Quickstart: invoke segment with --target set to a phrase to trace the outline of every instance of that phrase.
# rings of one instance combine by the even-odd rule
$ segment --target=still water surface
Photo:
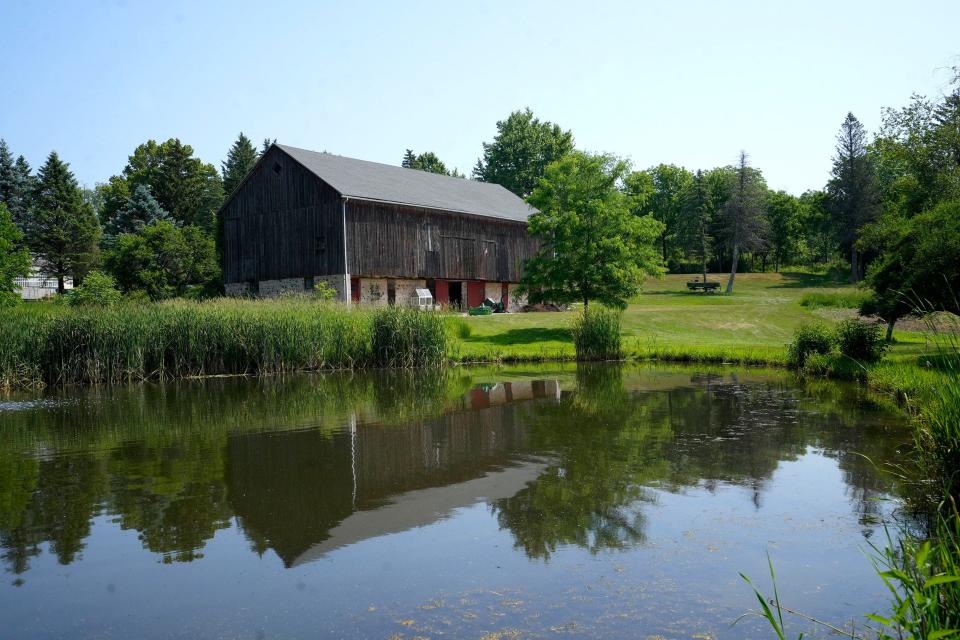
[[[883,524],[896,509],[895,487],[876,466],[894,461],[911,437],[901,419],[874,406],[854,387],[825,384],[803,387],[785,374],[600,366],[557,366],[304,376],[264,379],[221,379],[0,398],[0,638],[489,638],[623,637],[710,638],[770,637],[757,618],[730,623],[757,604],[739,571],[769,590],[766,552],[773,558],[784,604],[828,621],[862,627],[863,613],[883,610],[888,600],[868,561],[869,541],[883,542]]]

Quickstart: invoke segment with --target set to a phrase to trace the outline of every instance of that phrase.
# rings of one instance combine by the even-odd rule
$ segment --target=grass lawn
[[[720,360],[749,363],[783,363],[787,345],[795,328],[803,322],[821,320],[830,323],[853,314],[851,310],[803,307],[800,302],[803,295],[812,291],[851,290],[851,286],[828,279],[824,276],[798,272],[756,273],[737,275],[734,294],[688,292],[685,282],[695,276],[679,274],[646,281],[643,293],[624,311],[623,328],[628,354],[633,357],[690,360]],[[471,334],[456,341],[452,348],[452,356],[459,361],[573,358],[573,346],[568,330],[576,307],[572,312],[499,314],[466,318]],[[924,347],[924,337],[918,332],[896,331],[897,344],[890,355],[893,359],[918,354]],[[711,274],[710,279],[726,283],[726,274]]]

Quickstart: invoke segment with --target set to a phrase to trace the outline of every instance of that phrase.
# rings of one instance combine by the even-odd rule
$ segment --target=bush
[[[338,291],[326,280],[321,280],[316,282],[313,288],[313,294],[315,298],[321,301],[331,301],[335,299]]]
[[[874,363],[880,360],[888,346],[885,341],[883,331],[879,324],[854,318],[841,321],[836,330],[837,340],[841,354],[862,362]]]
[[[373,362],[376,366],[387,367],[409,367],[438,365],[443,363],[446,351],[447,338],[442,317],[438,314],[430,312],[421,312],[415,309],[396,306],[392,306],[375,311],[372,322],[372,342],[371,346]]]
[[[788,350],[788,363],[798,368],[803,368],[809,355],[814,354],[826,355],[832,351],[835,343],[835,334],[822,324],[816,323],[802,325],[796,329],[793,339]]]
[[[576,317],[571,328],[571,332],[574,342],[577,360],[602,360],[621,359],[623,356],[621,332],[621,312],[600,308],[584,312]]]
[[[67,300],[70,306],[110,306],[119,302],[122,296],[116,286],[114,278],[100,271],[91,271],[84,279],[81,285],[69,293]]]

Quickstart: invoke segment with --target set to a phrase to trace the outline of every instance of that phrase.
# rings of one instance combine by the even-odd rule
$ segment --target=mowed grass
[[[734,293],[695,293],[687,291],[686,282],[693,276],[681,274],[646,280],[643,293],[625,310],[623,317],[624,346],[628,357],[678,360],[781,364],[785,362],[787,345],[796,327],[805,322],[820,321],[831,324],[856,312],[849,310],[811,308],[800,305],[804,295],[819,291],[857,291],[854,287],[814,274],[795,272],[742,274],[737,276]],[[573,358],[574,351],[569,329],[579,306],[568,312],[500,314],[466,318],[471,335],[453,340],[450,356],[459,361],[477,361]],[[897,331],[895,335],[898,342],[891,355],[895,357],[918,353],[923,347],[923,337],[917,333]],[[726,284],[726,274],[712,274],[708,278]]]

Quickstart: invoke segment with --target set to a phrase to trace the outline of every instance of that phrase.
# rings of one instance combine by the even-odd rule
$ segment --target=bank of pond
[[[769,629],[756,617],[730,624],[756,603],[740,572],[765,585],[766,551],[774,558],[784,604],[850,629],[861,629],[864,613],[885,612],[890,598],[863,552],[872,543],[882,543],[886,524],[911,520],[901,506],[909,483],[891,470],[913,445],[912,429],[902,414],[878,402],[863,386],[825,381],[802,381],[785,371],[583,363],[497,367],[461,367],[220,378],[8,392],[0,401],[0,558],[7,580],[0,587],[0,614],[11,637],[198,637],[377,637],[404,636],[543,637],[563,631],[592,636],[768,637]],[[794,618],[789,632],[809,631],[807,622]]]

